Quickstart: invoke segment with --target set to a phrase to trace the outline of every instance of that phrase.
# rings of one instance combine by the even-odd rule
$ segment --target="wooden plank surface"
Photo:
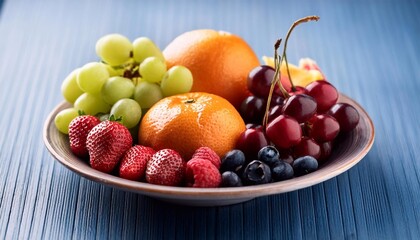
[[[419,148],[420,124],[420,59],[420,3],[416,1],[331,1],[165,1],[161,0],[147,1],[58,1],[50,0],[40,1],[4,0],[0,15],[0,239],[136,239],[416,239],[420,238],[420,152]],[[272,55],[272,46],[275,39],[285,34],[290,24],[297,18],[315,14],[321,16],[321,21],[298,27],[290,40],[288,55],[289,61],[296,63],[300,57],[310,57],[316,60],[331,82],[342,92],[359,102],[371,116],[376,128],[376,139],[373,147],[364,160],[347,172],[322,184],[290,193],[258,198],[238,205],[209,208],[195,208],[171,205],[139,195],[103,186],[83,178],[63,167],[51,157],[42,142],[42,126],[48,114],[62,99],[60,92],[61,82],[71,70],[89,61],[96,61],[94,46],[97,39],[107,33],[118,32],[132,39],[141,36],[149,36],[162,48],[179,34],[192,29],[209,28],[230,31],[243,37],[254,49],[258,56]]]

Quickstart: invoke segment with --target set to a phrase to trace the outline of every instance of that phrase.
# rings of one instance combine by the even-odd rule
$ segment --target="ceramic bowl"
[[[145,195],[154,198],[183,205],[198,206],[218,206],[238,203],[253,199],[257,197],[283,193],[293,191],[311,186],[328,180],[344,172],[352,167],[356,164],[366,155],[373,145],[374,139],[374,126],[366,111],[356,102],[345,95],[341,94],[338,102],[349,103],[357,109],[360,115],[360,120],[358,126],[351,132],[345,136],[339,138],[329,159],[323,164],[315,172],[288,180],[279,182],[260,185],[239,187],[198,189],[199,188],[159,186],[147,183],[128,180],[120,178],[116,176],[98,171],[90,167],[88,163],[73,155],[69,147],[69,143],[68,136],[61,133],[57,130],[54,124],[54,119],[57,113],[66,108],[71,106],[69,103],[63,102],[56,106],[45,121],[43,132],[43,138],[47,148],[56,160],[72,171],[86,178],[105,185]]]

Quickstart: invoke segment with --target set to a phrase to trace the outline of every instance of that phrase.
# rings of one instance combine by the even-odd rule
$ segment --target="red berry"
[[[332,116],[337,120],[340,126],[340,131],[344,132],[348,132],[354,129],[357,125],[359,121],[359,114],[357,110],[352,106],[350,104],[344,103],[337,103],[326,113]]]
[[[112,171],[117,165],[124,155],[126,151],[130,149],[132,145],[132,137],[128,129],[120,123],[113,121],[106,120],[95,126],[89,133],[87,137],[86,145],[89,153],[90,159],[90,163],[91,167],[97,170],[108,173]]]
[[[258,153],[261,148],[268,145],[268,142],[265,135],[262,130],[262,128],[249,128],[251,129],[247,129],[240,135],[236,144],[236,148],[242,151],[245,155],[247,159],[257,159]]]
[[[269,140],[275,144],[278,148],[286,149],[296,145],[301,141],[302,135],[302,130],[298,122],[293,118],[289,116],[285,115],[280,115],[268,124],[266,129],[266,133]]]
[[[319,80],[313,82],[306,86],[307,92],[307,94],[311,96],[316,100],[317,104],[317,112],[319,113],[323,113],[329,110],[337,101],[339,96],[338,92],[334,86],[328,82],[323,80]]]
[[[139,145],[137,145],[130,148],[125,154],[121,162],[119,169],[119,176],[126,179],[138,181],[144,177],[146,169],[147,163],[152,157],[156,153],[152,148]]]
[[[287,115],[292,117],[300,123],[306,122],[308,120],[316,113],[317,109],[317,103],[313,97],[303,94],[298,94],[292,96],[285,100],[285,102],[282,108],[283,114]]]
[[[89,131],[101,122],[99,119],[93,116],[87,115],[83,115],[77,117],[70,122],[69,127],[69,136],[70,148],[72,152],[76,155],[80,157],[88,157],[88,151],[86,147],[86,141]]]
[[[307,156],[311,156],[317,159],[321,156],[321,149],[318,143],[316,142],[311,138],[306,137],[302,137],[302,139],[293,149],[293,154],[295,159],[300,157]]]
[[[323,114],[319,115],[317,115],[310,119],[309,121],[308,136],[312,138],[319,143],[331,141],[337,136],[340,130],[340,126],[336,119],[329,115]]]
[[[247,81],[248,85],[248,89],[256,96],[265,98],[268,96],[273,78],[275,74],[275,70],[271,67],[266,65],[262,65],[256,67],[250,71]]]
[[[320,143],[321,153],[321,154],[319,158],[317,159],[320,164],[325,162],[329,157],[331,155],[332,149],[332,142],[325,142],[321,144]]]
[[[200,148],[196,150],[192,157],[192,159],[199,158],[210,161],[217,169],[220,169],[221,161],[220,157],[217,155],[218,154],[208,147],[200,147]]]
[[[162,149],[155,153],[149,161],[146,168],[146,181],[153,184],[163,185],[170,186],[179,186],[183,179],[185,170],[185,163],[180,154],[174,150],[170,149]]]
[[[259,124],[262,122],[264,115],[266,107],[266,101],[262,98],[254,96],[248,96],[241,104],[240,108],[239,109],[239,113],[246,123],[252,123]]]
[[[201,188],[208,188],[219,187],[222,180],[221,175],[219,171],[210,161],[203,159],[195,158],[187,162],[186,167],[186,180],[187,186]]]

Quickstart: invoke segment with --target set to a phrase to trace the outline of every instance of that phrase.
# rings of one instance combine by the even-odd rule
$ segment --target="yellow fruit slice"
[[[320,80],[324,80],[324,76],[323,75],[320,71],[316,69],[312,69],[308,70],[289,63],[288,65],[289,67],[289,71],[294,85],[299,86],[305,87],[306,86],[310,83],[314,81]],[[262,59],[265,64],[270,66],[274,68],[274,58],[265,56],[263,56]],[[285,63],[283,61],[281,68],[280,67],[281,75],[287,77],[287,71]]]

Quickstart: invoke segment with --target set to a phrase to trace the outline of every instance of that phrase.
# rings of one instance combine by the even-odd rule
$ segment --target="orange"
[[[151,147],[156,150],[168,148],[178,151],[185,160],[189,160],[196,149],[203,146],[211,148],[221,157],[230,150],[234,148],[240,135],[245,129],[245,124],[237,110],[225,99],[216,95],[202,92],[194,92],[184,94],[176,95],[165,98],[156,103],[152,108],[150,108],[141,121],[139,131],[139,144]]]
[[[182,65],[188,68],[192,73],[194,82],[191,91],[212,93],[220,96],[226,99],[238,108],[243,100],[250,94],[247,88],[247,76],[252,69],[260,64],[258,58],[250,46],[240,37],[231,33],[206,29],[201,29],[183,33],[176,38],[164,49],[163,53],[166,60],[168,69],[173,66],[178,65]]]

